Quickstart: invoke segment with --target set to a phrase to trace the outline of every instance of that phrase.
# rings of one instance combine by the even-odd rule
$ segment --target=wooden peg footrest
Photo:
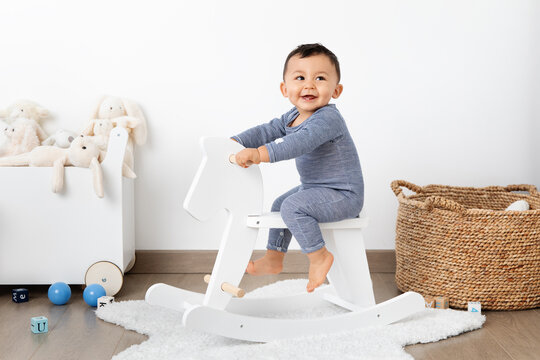
[[[226,282],[221,283],[221,289],[226,292],[230,294],[239,298],[243,297],[245,295],[245,291],[242,289]],[[211,275],[207,274],[204,277],[204,281],[207,283],[211,282],[210,281]]]

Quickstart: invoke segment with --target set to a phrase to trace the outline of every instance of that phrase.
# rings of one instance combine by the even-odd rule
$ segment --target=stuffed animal
[[[72,142],[78,135],[68,130],[60,129],[55,133],[42,142],[42,145],[51,146],[56,146],[62,148],[68,148]]]
[[[129,169],[133,169],[134,162],[133,155],[133,150],[134,144],[139,145],[143,145],[147,139],[147,129],[146,120],[139,106],[127,99],[113,96],[104,96],[99,100],[90,120],[86,123],[83,131],[83,135],[95,135],[95,127],[96,121],[106,119],[111,120],[114,126],[120,126],[127,129],[129,136],[124,162]]]
[[[103,96],[98,102],[89,122],[96,119],[109,119],[113,121],[114,125],[123,127],[127,129],[131,140],[137,145],[143,145],[147,139],[147,131],[146,120],[139,106],[130,100],[123,98],[111,96]],[[86,135],[93,135],[91,134],[83,134]]]
[[[10,138],[6,145],[5,154],[8,155],[16,155],[29,152],[42,143],[38,134],[42,131],[35,120],[19,117],[13,123],[4,129],[4,133]]]
[[[11,139],[11,143],[7,145],[6,155],[16,155],[22,153],[31,151],[35,147],[40,145],[47,137],[47,135],[41,126],[41,122],[49,117],[49,111],[31,100],[18,100],[5,109],[0,111],[0,117],[5,118],[5,122],[12,125],[16,129]]]
[[[108,143],[110,131],[115,127],[111,119],[94,119],[89,121],[86,128],[83,130],[82,134],[86,136],[92,137],[95,143],[99,146],[101,150],[107,150]]]
[[[91,121],[83,133],[93,133],[93,136],[87,136],[93,139],[100,149],[106,153],[108,145],[109,137],[111,131],[114,127],[112,120],[108,119],[96,119]],[[131,178],[136,178],[136,175],[130,167],[129,167],[124,160],[122,172],[124,177]]]
[[[64,167],[72,165],[79,167],[91,168],[93,175],[93,179],[94,189],[98,197],[102,198],[104,196],[103,183],[103,174],[99,161],[103,159],[104,155],[103,153],[90,137],[79,136],[74,139],[68,149],[65,149],[53,146],[41,146],[34,148],[31,152],[9,157],[0,158],[0,166],[24,166],[53,167],[52,191],[56,193],[62,190],[64,179]]]
[[[35,102],[33,101],[21,99],[16,101],[5,109],[0,111],[0,118],[4,118],[6,122],[10,123],[18,118],[25,118],[34,120],[40,124],[50,116],[49,111]]]
[[[35,121],[36,132],[40,142],[46,139],[47,135],[41,126],[43,121],[49,118],[50,115],[48,110],[33,101],[21,99],[16,101],[5,109],[0,111],[0,118],[4,118],[7,123],[12,123],[21,118]]]

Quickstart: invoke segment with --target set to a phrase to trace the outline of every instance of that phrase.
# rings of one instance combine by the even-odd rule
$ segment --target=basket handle
[[[461,214],[465,212],[466,208],[462,205],[452,200],[443,197],[437,196],[430,196],[425,200],[425,204],[428,211],[431,211],[434,207],[438,208],[442,208],[448,210]]]
[[[404,180],[395,180],[391,182],[391,187],[396,196],[399,197],[400,193],[403,197],[407,197],[403,194],[401,187],[404,187],[416,193],[418,193],[422,192],[422,187],[406,181]]]
[[[514,185],[508,185],[505,189],[504,187],[505,190],[510,192],[515,191],[525,191],[529,192],[530,195],[537,195],[538,193],[537,187],[533,185],[523,184],[516,184]]]

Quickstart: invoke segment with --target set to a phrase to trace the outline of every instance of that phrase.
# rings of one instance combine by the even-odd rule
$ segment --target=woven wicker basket
[[[506,187],[493,186],[484,188],[456,187],[438,185],[418,186],[402,180],[392,182],[391,187],[398,199],[399,203],[396,231],[396,280],[398,288],[403,291],[416,291],[425,296],[448,296],[450,308],[466,309],[469,301],[480,301],[482,309],[501,310],[513,310],[540,307],[540,195],[533,185],[510,185]],[[530,204],[531,211],[504,211],[511,203],[523,199]],[[402,192],[402,186],[412,190],[415,194],[407,196]]]

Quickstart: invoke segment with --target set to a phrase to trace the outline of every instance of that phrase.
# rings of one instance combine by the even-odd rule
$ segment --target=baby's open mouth
[[[317,96],[310,95],[306,95],[301,97],[306,101],[311,101],[315,99],[316,97]]]

